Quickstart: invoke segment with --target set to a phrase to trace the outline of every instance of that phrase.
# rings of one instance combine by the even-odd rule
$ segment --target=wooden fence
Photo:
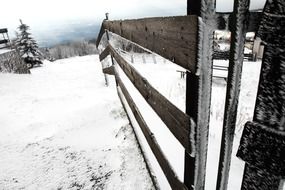
[[[221,148],[217,184],[216,189],[227,189],[237,111],[245,38],[246,31],[257,31],[260,20],[264,18],[261,25],[265,27],[264,32],[273,27],[267,23],[266,19],[273,7],[277,9],[279,25],[274,28],[277,38],[285,39],[280,35],[284,30],[284,1],[276,0],[275,5],[271,0],[267,2],[265,12],[249,12],[249,0],[235,0],[233,13],[229,14],[216,13],[214,3],[210,0],[188,0],[188,16],[184,16],[114,21],[104,20],[97,41],[98,46],[104,33],[109,40],[109,32],[115,33],[170,60],[174,63],[186,69],[186,113],[180,110],[152,86],[109,42],[99,56],[101,61],[111,54],[112,66],[103,69],[104,74],[110,74],[115,76],[119,97],[125,98],[145,137],[172,189],[204,189],[205,183],[207,153],[213,65],[212,61],[213,49],[208,47],[213,47],[213,31],[217,29],[231,30],[231,44],[229,58],[228,79]],[[246,125],[242,138],[238,156],[246,162],[245,176],[241,189],[259,189],[261,184],[262,189],[278,189],[279,182],[284,174],[284,96],[284,79],[277,92],[272,86],[276,86],[275,82],[284,77],[284,55],[277,55],[273,58],[277,65],[279,75],[272,79],[267,75],[272,75],[268,58],[274,52],[270,52],[268,46],[263,63],[262,76],[258,93],[255,122]],[[142,96],[162,120],[174,136],[185,149],[184,181],[180,181],[171,166],[142,115],[139,109],[119,75],[116,67],[117,63]],[[266,106],[261,103],[266,103],[275,114],[278,122],[274,124],[274,128],[270,127],[272,123],[264,122],[271,114],[259,118],[265,111]],[[278,105],[264,96],[269,95],[268,91],[264,92],[269,84],[271,85],[269,90],[277,93],[275,99]],[[269,144],[264,146],[261,141],[268,138],[273,145]],[[277,152],[269,151],[270,155],[262,152],[271,148],[277,148]],[[268,168],[264,166],[272,161],[273,165]],[[253,142],[255,138],[259,139],[257,143]],[[277,1],[281,7],[276,8]],[[279,21],[282,14],[283,21]],[[250,183],[250,179],[257,184]],[[274,173],[273,177],[268,175]],[[279,50],[284,53],[284,49]],[[279,165],[281,169],[277,170]]]

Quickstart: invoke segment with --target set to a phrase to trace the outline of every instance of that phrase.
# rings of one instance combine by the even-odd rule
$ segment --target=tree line
[[[97,54],[99,52],[98,51],[94,42],[94,40],[88,40],[90,41],[84,40],[80,40],[82,41],[75,41],[63,44],[59,44],[49,48],[41,48],[41,52],[43,53],[45,59],[52,61],[54,61],[58,59],[62,59],[77,56],[81,56],[93,54]]]

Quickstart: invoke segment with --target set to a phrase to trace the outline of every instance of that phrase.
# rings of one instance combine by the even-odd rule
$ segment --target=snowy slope
[[[102,189],[153,189],[153,187],[141,155],[135,141],[134,136],[116,93],[114,82],[108,88],[104,86],[104,78],[101,71],[101,65],[98,59],[98,55],[59,60],[53,63],[45,62],[43,67],[33,69],[31,75],[0,74],[0,131],[0,189]]]
[[[84,57],[60,60],[54,63],[45,62],[44,67],[33,69],[31,75],[23,75],[1,74],[0,79],[0,131],[0,189],[131,189],[153,189],[152,183],[147,173],[145,165],[137,147],[132,130],[129,125],[117,95],[113,77],[109,77],[110,87],[104,87],[105,82],[98,56],[88,56]],[[245,62],[244,64],[237,120],[237,124],[228,189],[236,190],[240,189],[244,163],[235,156],[244,123],[252,118],[260,69],[260,62]],[[154,65],[152,57],[145,55],[146,61],[139,54],[134,57],[135,62],[133,66],[156,88],[182,110],[185,110],[185,78],[181,78],[177,70],[183,69],[158,57]],[[155,114],[126,77],[120,68],[119,70],[121,76],[155,136],[178,176],[183,182],[184,152],[182,146],[171,134],[163,123]],[[206,189],[211,190],[215,185],[219,156],[226,86],[225,79],[213,78],[208,158],[207,162]],[[143,144],[154,173],[162,189],[170,189],[167,181],[145,142],[139,128],[134,126]],[[216,65],[225,65],[227,61],[215,61]],[[214,75],[226,75],[218,72]]]

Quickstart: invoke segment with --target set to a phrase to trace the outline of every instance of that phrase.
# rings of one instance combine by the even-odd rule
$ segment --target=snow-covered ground
[[[93,189],[150,189],[154,188],[150,179],[141,155],[139,151],[132,131],[129,125],[117,95],[113,76],[109,76],[110,87],[104,87],[105,82],[98,56],[87,56],[56,61],[55,63],[45,62],[43,67],[33,69],[31,75],[0,74],[0,131],[0,189]],[[177,70],[184,70],[178,66],[155,56],[157,64],[153,62],[153,56],[137,54],[134,58],[133,66],[157,89],[183,111],[185,110],[185,78],[181,78],[180,74]],[[236,130],[228,190],[240,190],[244,162],[235,157],[244,123],[252,118],[260,70],[261,62],[244,62]],[[136,90],[124,74],[118,67],[120,75],[138,106],[179,178],[183,181],[184,165],[184,150],[177,140],[173,137],[167,128]],[[226,80],[219,78],[213,78],[208,160],[207,162],[206,189],[211,190],[215,188],[220,147],[226,87]],[[149,162],[159,184],[163,190],[170,189],[166,179],[154,158],[138,126],[134,125],[135,129],[142,143]],[[227,61],[215,61],[214,65],[228,65]],[[215,70],[215,75],[227,75]],[[124,55],[127,60],[131,60],[129,55]]]
[[[98,55],[59,60],[52,63],[45,61],[43,66],[32,70],[30,75],[0,74],[0,173],[0,190],[25,189],[110,189],[142,189],[154,189],[139,150],[133,133],[118,98],[113,80],[110,81],[110,87],[104,86],[104,78],[101,71],[101,65],[98,59]]]

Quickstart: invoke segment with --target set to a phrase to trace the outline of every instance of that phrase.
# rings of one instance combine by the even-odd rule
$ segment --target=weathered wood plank
[[[168,128],[176,138],[184,147],[188,153],[191,153],[191,146],[189,137],[190,125],[190,117],[186,114],[180,110],[167,99],[162,95],[153,87],[151,85],[145,78],[140,75],[138,71],[126,61],[123,58],[111,45],[110,48],[110,52],[125,73],[144,98],[148,103],[154,110],[166,125]]]
[[[284,126],[285,119],[285,85],[284,81],[285,71],[285,48],[281,39],[278,44],[269,44],[272,41],[264,41],[268,44],[265,45],[259,85],[258,90],[255,110],[253,119],[254,125],[245,126],[241,140],[237,156],[246,162],[243,176],[242,189],[247,190],[255,190],[262,189],[275,190],[282,189],[283,186],[279,187],[281,179],[284,179],[285,174],[284,167],[284,155],[285,124]],[[254,144],[247,146],[252,140],[247,138],[249,136],[247,131],[250,126],[250,138],[254,138],[256,136]],[[244,152],[247,148],[251,153],[245,156]],[[275,36],[277,34],[272,31],[271,35]],[[282,38],[281,33],[276,33]],[[279,46],[283,44],[283,48]],[[269,30],[267,30],[267,31],[269,35]]]
[[[103,51],[103,52],[100,53],[99,57],[100,61],[104,60],[109,54],[110,50],[108,45]]]
[[[2,28],[1,30],[0,28],[0,33],[7,33],[8,32],[7,28]]]
[[[114,67],[112,64],[112,66],[105,68],[103,68],[103,73],[105,74],[114,75]]]
[[[104,25],[103,27],[104,20],[101,25],[100,30],[98,36],[96,40],[96,43],[97,49],[103,36],[105,32]]]
[[[178,178],[164,154],[157,142],[155,137],[149,128],[135,103],[126,88],[122,81],[119,77],[120,76],[116,75],[116,80],[117,80],[121,90],[128,103],[129,107],[131,108],[132,112],[138,123],[150,147],[157,160],[167,179],[172,189],[183,189],[187,190],[187,188]]]
[[[4,39],[5,40],[0,40],[0,44],[4,44],[8,43],[8,40]]]
[[[195,147],[194,155],[191,156],[185,152],[185,163],[184,184],[190,189],[205,189],[206,166],[207,160],[208,137],[209,129],[210,107],[211,102],[212,74],[213,36],[214,30],[212,26],[214,22],[212,22],[214,17],[215,3],[211,0],[190,0],[187,9],[187,14],[194,14],[198,15],[202,18],[199,22],[199,30],[197,50],[198,50],[197,57],[197,66],[199,75],[194,75],[193,73],[187,72],[186,83],[186,113],[192,118],[196,125],[193,131],[191,129],[191,135],[194,139]]]
[[[245,127],[238,152],[238,156],[246,162],[245,167],[242,185],[241,189],[248,190],[266,189],[271,190],[283,189],[284,178],[285,174],[284,167],[284,161],[285,105],[285,83],[284,79],[285,75],[285,46],[284,42],[285,20],[285,0],[275,0],[266,2],[259,30],[257,34],[265,43],[259,84],[253,120],[254,126]],[[259,139],[261,139],[261,142],[255,145],[247,148],[245,139],[249,136],[246,131],[248,127],[255,128],[250,130],[250,137],[255,136]],[[251,155],[243,155],[245,148],[251,151]]]
[[[247,122],[243,130],[243,133],[238,151],[237,156],[243,160],[248,164],[257,168],[262,168],[269,173],[276,176],[285,176],[285,131],[276,130],[269,127],[256,122]]]
[[[216,188],[218,190],[222,190],[227,189],[231,161],[233,144],[234,136],[235,132],[237,112],[241,80],[244,53],[244,49],[246,33],[249,10],[249,0],[235,0],[234,5],[233,18],[230,20],[231,38],[230,55],[228,71],[228,79],[225,106],[223,125],[222,139],[220,153],[218,173]]]
[[[162,56],[187,69],[193,73],[195,73],[196,69],[197,38],[198,30],[198,16],[178,16],[176,17],[167,17],[149,18],[133,20],[127,20],[109,21],[105,20],[102,25],[101,31],[105,31],[102,28],[106,29],[121,36],[138,44]],[[100,32],[98,37],[97,44],[98,46],[103,33]]]

